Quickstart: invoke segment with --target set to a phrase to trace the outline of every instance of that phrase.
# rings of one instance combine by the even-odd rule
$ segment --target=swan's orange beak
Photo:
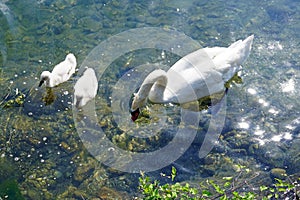
[[[137,110],[131,112],[131,118],[133,122],[137,119],[140,113],[139,108],[135,109]]]

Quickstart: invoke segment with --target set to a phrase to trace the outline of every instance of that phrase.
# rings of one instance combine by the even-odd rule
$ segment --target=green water
[[[275,168],[285,169],[287,174],[295,177],[299,176],[300,162],[299,150],[300,146],[299,131],[300,122],[299,79],[300,4],[297,0],[273,1],[239,1],[235,0],[221,1],[179,1],[175,0],[153,1],[140,1],[56,0],[22,1],[0,0],[0,7],[0,93],[1,97],[0,102],[0,166],[0,185],[16,192],[7,193],[9,200],[21,195],[26,199],[89,199],[96,198],[129,199],[137,195],[138,174],[125,173],[106,166],[93,157],[82,142],[75,127],[71,104],[72,100],[73,86],[80,73],[76,73],[70,80],[50,90],[43,87],[37,89],[40,73],[45,70],[50,70],[70,52],[76,55],[79,68],[92,50],[102,42],[121,32],[136,28],[147,27],[155,27],[184,33],[203,46],[227,46],[238,39],[242,39],[251,34],[255,35],[252,51],[241,72],[242,83],[232,85],[227,94],[226,122],[221,135],[214,149],[204,158],[198,158],[198,152],[207,128],[209,117],[204,113],[197,129],[197,135],[190,147],[173,165],[178,169],[178,181],[197,183],[208,178],[219,179],[225,176],[238,176],[237,165],[244,165],[253,172],[240,178],[250,180],[251,189],[263,184],[271,184],[273,175],[269,172]],[[157,105],[148,105],[156,116],[147,118],[148,113],[137,129],[145,129],[145,135],[160,127],[154,125],[161,119],[168,121],[169,127],[149,139],[134,140],[128,129],[119,126],[112,119],[110,99],[114,85],[128,70],[145,63],[161,63],[169,67],[179,56],[166,51],[166,58],[161,57],[161,50],[142,49],[137,51],[129,52],[114,61],[99,82],[98,94],[95,100],[96,110],[99,117],[97,123],[104,127],[106,136],[121,148],[131,151],[142,152],[160,148],[172,140],[173,134],[178,128],[180,110],[177,106]],[[171,165],[148,174],[152,177],[164,181],[159,172],[169,173]],[[158,112],[164,107],[165,113]],[[166,112],[168,118],[163,118]]]

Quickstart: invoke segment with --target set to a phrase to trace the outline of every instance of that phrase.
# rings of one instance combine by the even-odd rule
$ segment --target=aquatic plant
[[[3,180],[5,181],[1,181],[0,186],[0,199],[17,200],[23,200],[24,198],[21,193],[16,180]]]
[[[263,200],[272,199],[281,199],[285,197],[290,197],[294,199],[299,199],[300,192],[298,191],[299,187],[297,180],[293,182],[288,178],[289,182],[276,178],[274,184],[270,186],[261,185],[257,190],[253,189],[253,191],[244,191],[244,188],[247,183],[245,182],[238,183],[235,179],[239,177],[223,177],[223,183],[217,183],[213,180],[208,180],[204,183],[200,183],[200,187],[193,187],[188,183],[184,183],[174,182],[176,175],[176,168],[172,166],[171,175],[169,176],[164,176],[172,179],[172,184],[167,183],[162,186],[158,180],[151,182],[150,178],[143,173],[141,173],[141,177],[139,179],[139,189],[143,195],[142,199],[148,200],[153,199],[187,199],[191,200],[220,199],[224,200],[235,199],[242,200],[265,199]],[[300,180],[298,177],[298,181]]]
[[[22,200],[24,199],[22,196],[16,180],[16,170],[14,166],[10,164],[10,163],[5,157],[1,157],[0,160],[0,199],[17,200]]]
[[[14,107],[19,107],[23,105],[25,98],[25,94],[22,92],[17,88],[14,90],[15,92],[14,94],[10,94],[12,93],[11,91],[6,95],[4,99],[1,103],[2,105],[3,103],[3,107],[7,108]]]

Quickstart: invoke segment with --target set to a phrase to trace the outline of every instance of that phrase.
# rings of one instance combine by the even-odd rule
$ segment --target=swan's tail
[[[245,49],[247,49],[249,53],[247,54],[249,54],[251,50],[254,37],[254,35],[252,35],[248,37],[243,41],[244,46],[245,44]]]
[[[245,57],[245,60],[249,55],[251,50],[254,37],[254,35],[252,35],[248,37],[243,41],[243,45],[241,46],[244,46],[240,49],[242,50]]]
[[[243,40],[236,44],[234,42],[233,50],[232,54],[236,56],[232,56],[232,61],[238,66],[243,64],[248,57],[250,53],[251,50],[254,37],[254,35],[252,35]],[[229,47],[232,48],[232,45]]]
[[[231,45],[223,52],[217,55],[213,60],[215,65],[217,69],[223,73],[227,73],[229,69],[233,72],[229,74],[230,78],[232,77],[249,56],[252,46],[253,38],[254,40],[254,35],[251,35],[244,40],[240,40],[235,42]]]
[[[254,38],[254,35],[252,35],[248,37],[244,40],[239,40],[231,44],[228,48],[236,48],[242,46],[243,44],[247,46],[247,45],[250,46],[251,49],[252,42]]]

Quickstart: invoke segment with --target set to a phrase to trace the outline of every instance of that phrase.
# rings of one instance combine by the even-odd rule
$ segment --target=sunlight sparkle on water
[[[259,143],[259,145],[265,145],[265,141],[264,140],[259,138],[255,138],[255,141],[256,139]]]
[[[248,93],[249,93],[253,95],[257,94],[257,91],[256,90],[252,88],[249,88],[247,89]]]
[[[295,91],[295,81],[292,79],[291,79],[286,82],[281,84],[282,93],[283,92],[287,93],[291,92],[291,93]]]
[[[263,99],[259,99],[258,102],[264,106],[268,106],[270,104],[267,102]]]
[[[296,127],[289,124],[285,126],[286,128],[290,130],[294,130]]]
[[[293,138],[291,133],[287,132],[285,132],[283,138],[287,140],[292,140]]]
[[[272,41],[274,42],[269,42],[267,48],[267,49],[272,50],[282,50],[283,48],[283,47],[280,43],[279,41]]]
[[[272,137],[271,140],[277,142],[278,142],[282,139],[282,135],[276,135]]]
[[[279,111],[274,109],[275,108],[271,108],[267,111],[270,113],[276,115],[280,112]]]
[[[254,134],[257,135],[261,136],[262,135],[266,132],[263,130],[257,129],[259,130],[255,130]]]
[[[249,129],[250,126],[248,122],[243,122],[245,121],[238,123],[239,128],[245,129]]]

